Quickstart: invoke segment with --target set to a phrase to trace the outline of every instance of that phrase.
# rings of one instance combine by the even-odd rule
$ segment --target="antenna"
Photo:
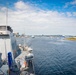
[[[25,25],[24,27],[24,49],[25,47]]]
[[[8,3],[6,3],[6,30],[7,32],[8,20]]]
[[[6,3],[6,32],[7,34],[7,30],[8,20],[8,3]],[[7,52],[6,43],[6,39],[4,39],[5,49],[6,59],[6,63],[8,59],[7,58]]]

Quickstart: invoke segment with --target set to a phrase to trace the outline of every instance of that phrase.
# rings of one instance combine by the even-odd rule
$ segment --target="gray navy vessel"
[[[13,35],[13,31],[10,26],[0,26],[0,75],[35,75],[34,71],[33,58],[34,57],[32,52],[32,48],[27,46],[22,46],[20,43],[19,46],[17,45],[15,37]],[[20,49],[20,53],[18,52]]]

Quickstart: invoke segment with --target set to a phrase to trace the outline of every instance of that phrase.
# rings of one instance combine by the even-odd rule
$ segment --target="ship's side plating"
[[[14,37],[13,36],[12,30],[13,31],[9,26],[0,26],[0,52],[2,55],[1,54],[2,60],[6,60],[7,58],[7,53],[10,52],[11,52],[15,55],[12,57],[15,57],[16,53],[16,48],[17,44],[16,46],[16,41]],[[7,29],[7,30],[6,31],[6,29]]]

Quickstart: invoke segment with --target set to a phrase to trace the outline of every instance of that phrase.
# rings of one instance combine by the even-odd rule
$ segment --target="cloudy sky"
[[[14,30],[14,32],[16,32],[28,34],[33,34],[31,35],[38,34],[45,34],[49,35],[47,34],[54,35],[60,34],[65,35],[76,35],[76,0],[0,0],[0,25],[6,25],[6,11],[8,6],[8,25],[10,25]]]

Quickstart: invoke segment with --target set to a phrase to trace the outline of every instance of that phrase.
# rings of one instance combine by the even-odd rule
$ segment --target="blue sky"
[[[56,10],[60,12],[74,11],[76,11],[76,5],[72,6],[74,5],[69,5],[69,7],[65,8],[64,7],[66,3],[74,1],[75,0],[20,0],[21,1],[26,2],[24,3],[29,3],[35,6],[36,7],[40,8],[44,10]],[[9,7],[13,7],[14,3],[18,2],[19,0],[4,0],[6,1],[2,0],[0,0],[0,5],[2,6],[6,6],[7,1],[9,3]],[[74,8],[74,6],[75,6],[75,7]]]
[[[12,28],[13,26],[14,32],[18,32],[23,33],[25,32],[27,34],[33,34],[31,35],[38,34],[45,34],[49,35],[47,34],[53,35],[57,34],[68,35],[76,35],[76,0],[7,0],[3,1],[5,0],[0,0],[0,25],[2,25],[6,24],[6,20],[5,16],[6,12],[5,13],[6,7],[6,3],[8,3],[8,26],[9,24]]]

